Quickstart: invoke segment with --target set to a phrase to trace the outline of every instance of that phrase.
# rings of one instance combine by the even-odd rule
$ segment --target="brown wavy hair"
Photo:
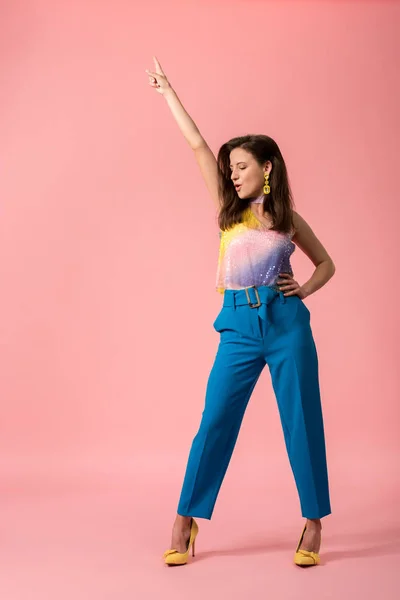
[[[264,196],[264,211],[268,211],[272,218],[273,223],[272,230],[288,233],[294,229],[293,214],[294,203],[286,167],[282,154],[276,142],[270,136],[259,134],[250,134],[233,138],[223,144],[219,150],[217,158],[218,168],[218,178],[219,196],[222,201],[218,219],[219,229],[224,230],[228,229],[236,223],[242,222],[242,213],[250,205],[250,199],[242,199],[238,196],[231,178],[230,161],[230,152],[235,148],[240,147],[252,154],[261,167],[269,160],[272,164],[269,181],[270,193]]]

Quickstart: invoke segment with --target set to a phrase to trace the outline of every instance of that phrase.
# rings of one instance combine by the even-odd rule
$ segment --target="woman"
[[[266,135],[250,135],[234,138],[221,146],[216,159],[193,121],[184,109],[157,60],[154,56],[155,72],[147,70],[150,85],[163,95],[184,136],[192,148],[210,194],[219,212],[220,242],[217,273],[217,289],[223,296],[223,305],[213,325],[220,334],[219,346],[207,385],[205,404],[199,429],[192,443],[172,535],[171,548],[164,553],[164,562],[169,565],[186,564],[191,546],[193,556],[198,527],[194,517],[211,519],[216,499],[233,451],[247,404],[263,368],[268,364],[277,401],[288,455],[299,497],[302,515],[306,521],[294,555],[295,565],[308,566],[320,564],[321,518],[331,513],[322,411],[318,375],[318,359],[310,324],[310,313],[303,300],[327,283],[335,271],[334,263],[305,220],[294,209],[285,163],[276,142]],[[312,277],[301,286],[293,277],[290,259],[296,245],[307,255],[316,267]]]

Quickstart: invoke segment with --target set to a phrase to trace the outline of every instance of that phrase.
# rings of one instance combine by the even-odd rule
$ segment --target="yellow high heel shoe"
[[[199,530],[199,528],[193,517],[191,523],[190,536],[187,543],[187,551],[184,553],[180,553],[175,549],[170,549],[165,552],[163,556],[166,564],[170,566],[175,565],[182,565],[187,563],[190,547],[192,544],[192,556],[195,557],[195,540]]]
[[[296,550],[294,557],[294,561],[296,565],[303,566],[311,566],[316,565],[320,563],[320,557],[318,553],[312,551],[304,550],[303,549],[299,550],[301,543],[303,539],[307,524],[306,523],[303,530],[298,544]]]

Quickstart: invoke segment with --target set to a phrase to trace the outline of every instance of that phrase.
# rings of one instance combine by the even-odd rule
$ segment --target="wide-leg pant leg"
[[[317,352],[310,324],[310,312],[298,296],[287,297],[287,305],[276,303],[274,308],[278,323],[277,329],[272,328],[265,356],[268,365],[277,402],[288,455],[299,496],[302,516],[311,519],[321,518],[331,513],[329,493],[323,418],[320,395]],[[285,311],[285,319],[279,324],[279,311]]]
[[[217,496],[233,452],[244,414],[253,390],[265,364],[259,339],[244,338],[234,330],[223,330],[217,352],[207,383],[204,408],[199,429],[192,443],[177,512],[181,515],[211,519]]]

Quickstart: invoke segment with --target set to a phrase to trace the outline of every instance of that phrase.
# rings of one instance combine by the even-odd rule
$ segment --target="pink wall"
[[[212,326],[222,299],[215,289],[218,236],[215,210],[188,145],[178,129],[163,98],[149,86],[145,69],[153,69],[152,55],[156,54],[182,101],[215,152],[229,137],[250,132],[266,133],[277,140],[287,162],[298,212],[308,221],[333,258],[338,272],[326,287],[307,299],[319,357],[333,508],[341,506],[340,489],[373,469],[374,477],[392,477],[399,448],[398,304],[398,126],[399,86],[397,77],[399,4],[378,2],[201,2],[41,1],[3,3],[1,25],[0,246],[1,306],[1,470],[6,477],[52,475],[78,469],[109,472],[136,468],[159,472],[172,465],[180,483],[188,451],[202,412],[206,382],[219,339]],[[291,480],[276,405],[266,367],[250,402],[234,457],[236,468],[249,466],[249,457],[263,462],[271,453]],[[302,283],[311,276],[313,265],[297,248],[293,261],[296,278]]]

